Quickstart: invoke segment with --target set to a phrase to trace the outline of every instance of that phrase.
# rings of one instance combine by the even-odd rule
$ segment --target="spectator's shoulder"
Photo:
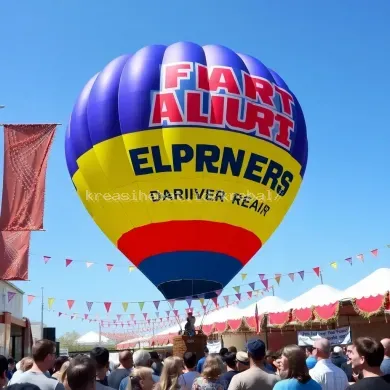
[[[63,384],[61,382],[57,381],[57,383],[56,383],[54,388],[56,389],[54,390],[65,390],[65,388]]]

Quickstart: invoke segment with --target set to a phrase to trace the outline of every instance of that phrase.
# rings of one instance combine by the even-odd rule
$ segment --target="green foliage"
[[[73,349],[77,349],[77,345],[76,340],[82,336],[77,332],[75,331],[71,331],[73,332],[68,332],[63,335],[56,340],[61,343],[60,344],[60,348],[68,348],[69,350]]]

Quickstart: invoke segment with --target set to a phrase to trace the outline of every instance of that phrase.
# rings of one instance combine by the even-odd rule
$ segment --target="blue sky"
[[[366,1],[264,1],[202,0],[192,3],[174,0],[164,1],[37,1],[2,2],[0,6],[0,103],[7,106],[0,114],[0,122],[58,122],[63,124],[58,130],[49,160],[45,214],[45,232],[32,233],[30,268],[30,282],[16,283],[28,294],[39,295],[41,286],[45,287],[45,306],[49,295],[57,299],[53,307],[57,313],[45,313],[45,324],[57,327],[57,334],[74,329],[80,332],[97,329],[97,325],[58,317],[58,311],[68,312],[64,299],[76,300],[72,312],[87,313],[85,301],[145,301],[163,298],[159,292],[139,271],[128,274],[127,261],[104,236],[84,209],[75,192],[67,171],[64,154],[65,127],[78,94],[86,82],[114,58],[154,43],[168,44],[183,40],[193,41],[200,44],[217,43],[257,57],[283,77],[299,99],[306,117],[309,141],[309,159],[305,179],[295,202],[280,226],[258,255],[242,271],[248,274],[247,282],[258,281],[257,273],[272,274],[308,270],[317,265],[324,266],[324,281],[340,289],[346,288],[379,267],[390,267],[390,249],[383,248],[390,243],[388,195],[389,191],[388,168],[390,161],[388,123],[389,58],[390,48],[389,1],[376,0],[375,7]],[[308,274],[303,281],[293,283],[285,276],[275,294],[285,299],[291,299],[319,283],[314,274]],[[40,320],[40,305],[38,297],[29,307],[25,302],[24,314],[32,320]],[[367,261],[349,266],[344,259],[362,252],[367,253]],[[65,258],[102,263],[87,270],[85,264],[75,263],[65,270]],[[94,305],[91,314],[105,314],[103,303]],[[112,304],[111,315],[123,313],[121,304]],[[369,249],[380,248],[378,259],[368,257]],[[122,264],[108,273],[103,263]],[[328,264],[333,261],[341,262],[339,270],[334,271]],[[138,306],[130,305],[127,313],[140,313]],[[42,255],[52,256],[50,263],[44,266]],[[242,284],[239,274],[229,286]],[[144,311],[154,313],[154,306],[146,304]],[[235,293],[230,287],[225,293]]]

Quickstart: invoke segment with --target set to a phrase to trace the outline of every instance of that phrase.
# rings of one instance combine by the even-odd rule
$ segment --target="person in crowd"
[[[20,375],[18,379],[14,383],[30,383],[36,385],[42,390],[65,390],[64,385],[55,379],[47,377],[46,373],[53,368],[56,356],[56,344],[49,340],[44,339],[38,341],[33,345],[32,350],[33,364],[30,370],[27,371]]]
[[[152,377],[154,371],[150,368],[144,367],[137,367],[139,368],[134,368],[130,376],[128,384],[126,390],[152,390],[155,383]]]
[[[281,370],[281,366],[282,350],[278,350],[274,355],[274,359],[273,364],[275,368],[275,373],[280,376]]]
[[[0,355],[0,388],[4,388],[7,385],[8,381],[7,375],[8,367],[8,361],[6,357],[2,355]]]
[[[17,381],[23,373],[31,369],[33,365],[34,362],[32,358],[30,357],[25,357],[20,361],[19,368],[13,375],[11,379],[8,383],[8,386],[12,385],[13,383],[17,383]]]
[[[151,367],[154,372],[154,373],[156,376],[160,376],[162,372],[163,366],[163,364],[157,352],[155,351],[151,351],[150,354],[152,363]]]
[[[54,372],[52,375],[52,377],[58,380],[60,380],[62,373],[60,373],[61,368],[65,362],[66,362],[70,359],[66,356],[59,356],[61,357],[56,358],[54,365]]]
[[[197,369],[198,373],[202,373],[204,363],[209,354],[209,349],[208,351],[207,345],[204,349],[204,357],[203,357],[198,361],[197,365]]]
[[[351,356],[353,345],[354,344],[349,344],[346,348],[346,352],[345,352],[347,360],[346,362],[342,364],[341,368],[345,373],[347,377],[349,383],[352,384],[356,382],[358,380],[362,378],[362,376],[361,372],[354,372],[352,368]]]
[[[384,347],[381,343],[370,337],[359,337],[353,344],[352,351],[350,355],[352,368],[361,372],[363,377],[354,384],[348,387],[348,389],[359,390],[390,390],[390,375],[382,376],[381,367],[380,369],[384,356]]]
[[[271,390],[280,379],[280,377],[274,374],[267,373],[264,369],[264,363],[266,352],[265,345],[263,341],[259,339],[253,339],[247,342],[247,348],[250,366],[249,369],[236,375],[233,377],[229,386],[229,390],[239,390],[243,389],[248,390]]]
[[[226,382],[227,387],[229,386],[232,379],[235,375],[239,373],[237,369],[237,363],[236,354],[234,353],[227,353],[222,359],[225,365],[226,365],[227,372],[221,375],[221,380],[227,381]]]
[[[237,354],[237,352],[238,352],[236,347],[234,346],[232,346],[228,348],[228,352],[230,353],[234,353]]]
[[[343,349],[339,346],[335,346],[333,349],[333,352],[331,358],[332,363],[338,367],[341,368],[342,364],[344,364],[347,360],[343,353]]]
[[[306,364],[309,370],[315,367],[317,360],[313,355],[313,348],[312,346],[308,346],[305,348],[306,354]]]
[[[192,386],[192,390],[227,390],[227,382],[220,378],[224,368],[222,359],[219,354],[208,355],[205,361],[203,366],[203,370],[201,376],[195,379]]]
[[[191,390],[194,380],[200,375],[196,370],[196,366],[197,358],[195,353],[191,352],[186,352],[183,357],[184,363],[184,372],[179,378],[179,384],[181,388],[181,390]]]
[[[107,373],[109,369],[109,352],[106,348],[100,347],[96,347],[90,352],[90,356],[93,361],[94,361],[96,365],[96,369],[97,373],[96,378],[97,382],[104,386],[108,387],[108,378]]]
[[[5,388],[8,390],[40,390],[39,387],[33,384],[27,383],[23,383],[21,384],[17,384],[9,385]]]
[[[15,372],[17,371],[16,367],[16,363],[14,359],[11,357],[9,357],[8,360],[8,365],[7,376],[8,380],[10,380]]]
[[[71,390],[95,390],[97,384],[96,379],[97,374],[96,367],[96,362],[91,358],[87,356],[83,355],[79,355],[69,361],[69,366],[67,370],[66,380],[67,386]]]
[[[59,372],[59,376],[58,381],[63,384],[64,384],[65,389],[68,390],[67,385],[67,370],[69,366],[70,362],[69,360],[62,365],[60,370]]]
[[[242,351],[238,351],[236,355],[237,367],[237,371],[242,372],[247,370],[248,368],[249,370],[249,360],[247,352]]]
[[[390,373],[390,338],[386,338],[381,340],[381,344],[383,345],[384,349],[384,357],[383,361],[381,365],[381,370],[384,376],[385,375],[389,375]]]
[[[155,390],[176,390],[180,389],[179,378],[181,374],[182,376],[184,366],[183,365],[183,360],[180,358],[175,356],[165,359],[161,375],[160,380],[155,386]]]
[[[274,390],[321,390],[321,385],[315,381],[310,377],[308,368],[306,362],[306,355],[304,351],[296,345],[290,345],[283,348],[281,360],[281,372],[282,380],[274,385]]]
[[[150,353],[146,351],[141,349],[142,350],[137,350],[133,355],[134,369],[144,367],[150,368],[151,364],[151,360]],[[129,376],[124,378],[121,382],[119,388],[119,390],[126,390],[129,380],[132,374],[131,373],[129,378]],[[157,375],[152,374],[152,378],[155,383],[159,382],[160,378],[161,377],[155,376]]]
[[[322,390],[345,390],[349,385],[347,377],[344,371],[340,368],[334,365],[330,360],[331,348],[330,342],[326,339],[319,339],[314,342],[313,355],[317,360],[316,366],[309,371],[309,375],[322,386]]]
[[[120,364],[117,369],[113,370],[111,374],[108,377],[108,386],[117,390],[119,390],[119,387],[122,380],[130,375],[133,364],[133,357],[131,351],[121,351],[119,354],[119,360]]]
[[[265,362],[264,364],[265,370],[271,373],[275,373],[276,371],[275,367],[273,364],[274,360],[275,360],[273,351],[268,350],[266,353]]]

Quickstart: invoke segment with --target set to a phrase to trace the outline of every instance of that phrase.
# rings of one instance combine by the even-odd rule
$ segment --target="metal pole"
[[[44,289],[45,288],[41,287],[41,292],[42,290],[41,297],[41,339],[43,339],[43,319],[44,303]]]
[[[323,280],[322,271],[320,271],[320,278],[321,284],[323,284]]]
[[[273,297],[275,295],[274,290],[274,286],[271,286],[272,292]]]

